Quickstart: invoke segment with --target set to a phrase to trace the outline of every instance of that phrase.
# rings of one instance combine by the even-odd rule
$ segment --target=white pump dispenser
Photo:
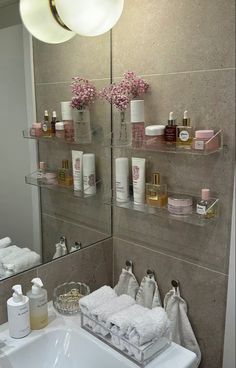
[[[35,278],[31,280],[32,284],[32,289],[26,294],[29,298],[30,314],[30,319],[31,329],[34,330],[42,329],[48,325],[48,319],[47,292],[43,287],[43,283],[41,279],[39,278]]]
[[[9,333],[12,338],[22,338],[26,336],[31,332],[30,328],[29,305],[29,297],[22,295],[22,289],[21,285],[14,285],[12,288],[14,292],[12,298],[8,299],[7,304],[7,309],[9,329]]]

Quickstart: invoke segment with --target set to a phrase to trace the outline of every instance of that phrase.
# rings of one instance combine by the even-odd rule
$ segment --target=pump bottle
[[[28,299],[29,297],[30,315],[30,321],[31,329],[34,330],[38,330],[43,328],[47,326],[48,324],[48,320],[47,291],[43,288],[43,284],[40,278],[35,278],[31,281],[33,285],[31,290],[27,293]]]
[[[29,304],[29,297],[22,295],[22,289],[21,285],[14,285],[12,288],[14,292],[12,297],[7,301],[7,311],[8,317],[9,333],[12,338],[20,339],[26,336],[31,332],[30,327]]]

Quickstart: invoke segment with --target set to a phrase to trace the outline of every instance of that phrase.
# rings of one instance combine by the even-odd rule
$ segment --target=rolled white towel
[[[141,346],[147,343],[152,341],[152,340],[160,338],[166,335],[166,333],[169,329],[169,321],[166,313],[164,309],[160,307],[149,310],[149,311],[135,320],[134,326],[132,330],[129,334],[129,340],[133,345],[137,346]]]
[[[0,263],[3,262],[4,257],[5,257],[15,252],[17,252],[22,248],[20,248],[15,245],[11,245],[13,246],[8,246],[10,247],[0,249]]]
[[[100,305],[108,303],[111,300],[116,297],[116,293],[115,292],[111,287],[107,286],[104,286],[99,289],[95,291],[87,296],[83,297],[79,302],[81,311],[86,315],[90,316],[93,309],[94,309],[100,306]]]
[[[7,237],[0,239],[0,249],[6,248],[6,247],[10,246],[12,242],[11,238]]]
[[[11,271],[14,273],[18,273],[29,269],[40,264],[41,260],[41,259],[40,255],[33,251],[27,250],[28,249],[23,249],[21,253],[17,256],[16,256],[12,259],[6,263],[5,259],[4,261],[3,268],[7,271]]]
[[[111,327],[110,326],[112,333],[113,333],[118,336],[123,336],[127,333],[128,329],[131,325],[131,321],[136,318],[141,316],[148,311],[148,309],[136,304],[133,305],[117,313],[111,315],[108,319],[107,323],[109,323]]]

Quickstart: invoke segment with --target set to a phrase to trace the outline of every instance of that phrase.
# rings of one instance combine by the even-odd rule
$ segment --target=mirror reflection
[[[1,47],[0,64],[0,105],[2,133],[0,139],[0,167],[2,173],[0,183],[0,280],[30,268],[84,248],[111,236],[111,208],[103,204],[103,195],[111,190],[111,164],[110,149],[103,144],[105,138],[111,131],[110,106],[98,98],[99,92],[110,83],[110,33],[94,38],[76,36],[69,42],[58,45],[50,45],[32,38],[22,25],[19,14],[18,2],[0,0],[0,43]]]

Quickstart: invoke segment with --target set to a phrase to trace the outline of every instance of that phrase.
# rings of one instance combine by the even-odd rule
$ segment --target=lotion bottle
[[[30,326],[29,303],[29,297],[22,295],[22,289],[21,285],[14,285],[12,288],[14,292],[12,297],[7,301],[7,309],[9,329],[9,333],[12,338],[20,339],[26,336],[30,333]]]
[[[47,326],[48,324],[48,320],[47,291],[43,288],[43,284],[40,278],[35,278],[31,281],[33,285],[31,290],[27,293],[28,299],[29,297],[30,315],[30,321],[31,329],[34,330],[38,330],[43,328]]]

